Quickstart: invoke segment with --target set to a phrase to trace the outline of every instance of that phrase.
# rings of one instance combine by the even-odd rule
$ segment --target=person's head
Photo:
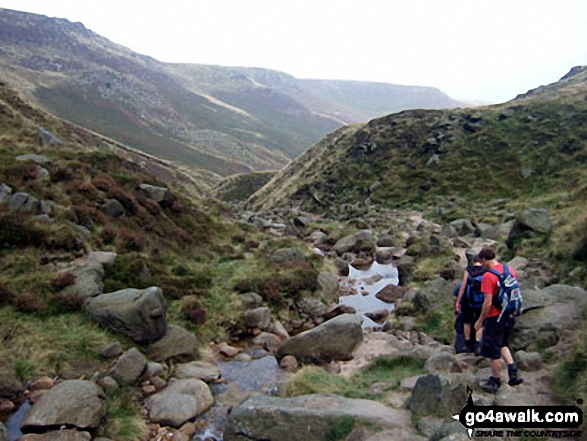
[[[479,253],[478,256],[481,260],[481,262],[484,266],[488,267],[490,262],[495,260],[496,259],[496,255],[493,249],[488,247],[484,247]]]
[[[478,256],[480,255],[475,255],[471,260],[473,266],[481,266],[482,264],[482,259]]]

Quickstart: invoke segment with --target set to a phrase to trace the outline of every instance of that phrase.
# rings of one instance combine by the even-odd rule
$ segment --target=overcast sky
[[[0,0],[0,7],[30,12],[82,22],[87,28],[135,51],[163,61],[271,68],[288,73],[298,78],[338,79],[374,81],[398,84],[433,86],[460,100],[481,100],[489,103],[504,102],[532,88],[557,81],[574,66],[587,64],[587,0],[232,0]]]

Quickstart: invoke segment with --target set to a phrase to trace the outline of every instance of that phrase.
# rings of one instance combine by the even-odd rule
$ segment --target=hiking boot
[[[495,394],[496,394],[498,390],[501,385],[501,380],[490,376],[486,383],[481,386],[482,390],[488,393]]]
[[[479,356],[481,356],[481,343],[476,341],[474,347],[474,355]]]
[[[517,370],[509,372],[509,378],[508,385],[512,386],[516,386],[522,383],[524,381],[523,380],[518,374]]]

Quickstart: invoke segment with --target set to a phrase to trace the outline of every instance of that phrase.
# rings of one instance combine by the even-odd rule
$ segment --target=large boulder
[[[130,288],[102,295],[88,299],[84,305],[84,309],[89,318],[105,328],[117,333],[122,334],[139,343],[147,343],[160,339],[166,332],[166,306],[162,291],[157,287],[151,287],[143,290],[134,289]]]
[[[158,203],[162,205],[166,205],[172,203],[174,199],[172,192],[168,188],[155,186],[148,184],[139,184],[139,193],[142,194],[148,198],[153,200]]]
[[[420,310],[425,313],[432,311],[451,298],[453,289],[451,283],[443,278],[439,277],[437,278],[426,282],[424,286],[416,292],[412,300],[413,304]]]
[[[340,287],[338,278],[334,274],[327,272],[320,272],[318,276],[317,280],[319,287],[317,295],[320,297],[334,301],[338,301],[340,291]],[[347,271],[348,269],[348,265],[346,265]]]
[[[66,269],[63,273],[71,272],[75,278],[73,284],[65,288],[63,292],[67,294],[74,294],[78,296],[83,300],[103,294],[105,272],[101,264],[95,261],[87,259],[79,259],[71,263],[70,267]]]
[[[41,434],[28,434],[18,440],[23,441],[91,441],[92,439],[90,432],[83,431],[83,432],[72,429],[66,429],[64,430],[53,431]],[[3,439],[0,436],[0,441]]]
[[[364,251],[372,253],[376,250],[376,245],[371,231],[361,231],[357,233],[343,238],[334,245],[333,249],[339,256],[349,252],[357,252]]]
[[[125,384],[133,384],[137,382],[147,365],[147,359],[142,353],[135,348],[131,348],[120,356],[115,365],[111,368],[110,373],[118,382]]]
[[[173,325],[168,325],[165,335],[160,339],[154,342],[148,346],[147,351],[149,358],[157,362],[164,362],[169,360],[177,362],[188,362],[196,359],[197,341],[194,334],[179,326]]]
[[[224,441],[250,441],[273,440],[304,441],[320,441],[331,438],[333,433],[344,422],[352,421],[356,424],[370,425],[386,429],[400,429],[410,426],[410,411],[395,409],[374,401],[359,399],[352,399],[331,395],[309,395],[292,398],[281,398],[261,396],[251,398],[232,410],[224,431]]]
[[[41,396],[30,409],[21,425],[22,433],[48,431],[64,426],[80,429],[96,429],[105,415],[106,408],[105,403],[105,396],[103,390],[93,382],[84,380],[69,380],[58,384]]]
[[[147,403],[150,410],[149,417],[151,422],[178,427],[210,409],[214,403],[214,399],[209,388],[203,381],[196,379],[172,379],[164,390],[150,397]]]
[[[524,211],[519,214],[507,238],[506,243],[511,248],[519,240],[528,237],[533,237],[539,235],[548,236],[552,229],[552,224],[548,210],[533,208]]]
[[[32,196],[27,193],[21,192],[13,193],[8,202],[8,209],[13,212],[20,212],[24,213],[35,214],[37,210],[38,206],[38,199]]]
[[[298,361],[313,363],[329,362],[335,360],[348,360],[352,358],[352,353],[356,347],[360,344],[363,338],[362,323],[362,318],[354,314],[343,314],[325,322],[319,326],[313,329],[301,333],[284,342],[277,352],[276,358],[280,359],[287,355],[294,355]]]
[[[283,248],[276,251],[270,258],[270,262],[277,264],[293,264],[298,263],[305,262],[306,259],[304,253],[297,248],[294,247],[290,248]]]
[[[465,377],[458,375],[452,375],[430,374],[419,378],[413,390],[410,405],[410,409],[414,415],[421,416],[428,415],[451,416],[458,413],[467,402],[467,383]]]

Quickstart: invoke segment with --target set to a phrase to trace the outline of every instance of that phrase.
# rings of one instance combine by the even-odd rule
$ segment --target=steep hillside
[[[418,110],[406,111],[373,120],[365,125],[348,126],[328,136],[279,173],[264,187],[249,199],[248,207],[255,210],[266,210],[280,206],[294,205],[312,212],[343,216],[349,212],[349,207],[428,208],[433,215],[437,198],[456,197],[482,206],[500,197],[521,206],[535,205],[550,208],[562,225],[554,234],[565,256],[582,255],[584,243],[574,248],[568,242],[577,231],[582,231],[585,215],[579,211],[586,203],[587,175],[585,165],[587,161],[587,70],[578,66],[556,83],[527,93],[505,104],[480,108],[452,110]],[[445,222],[467,214],[456,211]]]
[[[258,170],[277,170],[331,131],[344,124],[367,120],[383,113],[413,107],[452,107],[459,104],[436,89],[363,83],[298,80],[286,74],[261,69],[227,68],[214,66],[165,64],[115,44],[87,29],[82,24],[38,15],[0,9],[0,74],[13,86],[24,92],[57,115],[140,150],[195,170],[202,169],[212,172],[215,178]],[[368,96],[370,100],[358,100],[357,96]]]

